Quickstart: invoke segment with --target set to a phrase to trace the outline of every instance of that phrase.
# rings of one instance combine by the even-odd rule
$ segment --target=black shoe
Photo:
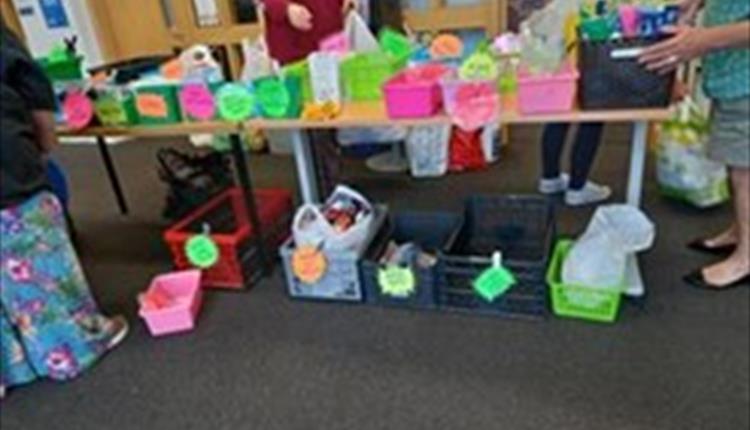
[[[706,244],[705,239],[697,239],[692,241],[687,244],[687,247],[692,250],[717,256],[726,256],[731,254],[736,249],[736,245],[725,245],[714,247],[710,247]]]
[[[695,288],[712,291],[724,291],[744,286],[750,286],[750,273],[730,284],[723,286],[710,284],[704,277],[702,269],[699,269],[685,276],[683,279],[686,283]]]

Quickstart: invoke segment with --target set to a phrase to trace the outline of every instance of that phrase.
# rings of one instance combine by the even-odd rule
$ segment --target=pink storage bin
[[[189,270],[162,275],[153,279],[147,294],[154,294],[168,301],[167,305],[160,308],[146,309],[142,304],[139,313],[146,323],[153,337],[190,331],[194,329],[196,320],[202,304],[201,275],[201,270]]]
[[[519,71],[518,82],[518,106],[521,114],[534,114],[568,112],[574,110],[579,74],[575,67],[570,63],[566,63],[558,73],[534,75],[523,69]]]
[[[420,118],[433,116],[442,109],[442,96],[440,86],[440,80],[452,70],[448,67],[440,64],[428,64],[404,70],[388,81],[383,88],[387,111],[390,118]]]

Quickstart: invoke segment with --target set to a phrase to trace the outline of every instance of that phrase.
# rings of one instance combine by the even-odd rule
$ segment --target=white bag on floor
[[[373,207],[367,199],[359,193],[350,188],[339,184],[329,198],[325,206],[341,198],[351,199],[358,202],[369,211],[366,215],[344,232],[338,232],[326,219],[319,206],[312,204],[304,204],[297,210],[292,227],[295,244],[298,246],[302,245],[323,246],[323,249],[333,251],[354,251],[361,255],[367,245],[367,239],[372,228],[375,216]]]
[[[497,122],[486,126],[483,130],[481,137],[481,143],[484,156],[487,163],[490,164],[497,162],[499,160],[500,144],[499,138],[500,126]]]
[[[609,205],[600,207],[596,212],[583,236],[574,245],[563,266],[563,282],[566,284],[596,288],[614,288],[622,285],[625,277],[627,259],[630,255],[647,250],[652,246],[655,238],[655,226],[642,211],[631,205]]]
[[[415,177],[437,177],[445,175],[448,169],[449,159],[449,146],[451,134],[451,124],[444,125],[431,125],[414,127],[409,134],[406,140],[406,150],[409,161],[411,173]]]

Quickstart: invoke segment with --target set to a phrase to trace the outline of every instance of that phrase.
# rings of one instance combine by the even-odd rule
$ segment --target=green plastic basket
[[[282,74],[288,77],[292,77],[300,80],[301,97],[303,103],[308,103],[312,102],[314,98],[308,60],[304,60],[287,66],[282,69]]]
[[[341,69],[344,91],[348,100],[353,101],[370,101],[383,99],[382,87],[390,78],[405,67],[408,61],[409,56],[397,58],[383,52],[372,52],[355,54],[341,64]]]
[[[136,99],[135,103],[138,115],[139,124],[150,126],[166,125],[178,123],[182,121],[182,116],[178,94],[178,86],[170,84],[156,84],[137,87],[136,92]],[[160,100],[161,108],[157,110],[145,109],[141,103],[146,98],[153,100]]]
[[[109,88],[96,92],[96,98],[94,102],[95,113],[100,123],[105,126],[111,126],[134,125],[138,123],[138,115],[135,104],[135,97],[131,90],[117,88]]]
[[[301,81],[300,77],[291,76],[287,76],[283,78],[275,77],[268,77],[259,79],[254,82],[253,87],[256,91],[257,101],[260,113],[264,118],[278,119],[287,118],[289,119],[298,118],[302,112]],[[263,90],[263,86],[271,82],[280,80],[282,81],[289,95],[289,104],[284,112],[277,112],[265,103],[261,96]]]
[[[560,240],[557,244],[547,274],[547,281],[551,290],[553,310],[556,316],[580,319],[596,322],[613,323],[617,318],[622,298],[622,292],[625,288],[595,288],[567,285],[562,282],[562,271],[564,262],[573,246],[573,240]]]
[[[213,82],[211,83],[206,83],[208,89],[214,97],[214,102],[216,105],[216,112],[213,118],[207,120],[203,120],[195,118],[188,114],[182,105],[182,101],[180,98],[180,92],[185,85],[188,84],[184,84],[179,88],[177,89],[178,93],[178,103],[180,104],[180,108],[183,120],[190,123],[201,122],[216,120],[220,118],[217,102],[215,97],[218,91],[226,82]]]
[[[83,79],[82,64],[83,60],[83,56],[73,56],[75,57],[70,57],[65,61],[61,61],[49,62],[47,58],[41,58],[38,61],[51,81],[58,81],[79,80]]]

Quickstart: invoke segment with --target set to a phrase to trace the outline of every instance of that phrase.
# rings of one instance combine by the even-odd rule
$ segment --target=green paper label
[[[507,269],[503,267],[493,267],[482,273],[474,282],[473,286],[476,293],[485,300],[490,303],[494,302],[498,298],[505,294],[516,282],[515,276]]]
[[[122,104],[113,96],[105,96],[96,101],[95,109],[97,116],[103,125],[115,125],[127,122],[127,117]]]
[[[272,118],[281,118],[285,116],[288,111],[291,104],[291,96],[286,86],[281,80],[275,79],[266,79],[258,83],[256,90],[259,103],[266,115]]]
[[[220,88],[217,94],[217,102],[221,118],[228,121],[236,122],[245,120],[252,117],[255,107],[255,98],[250,89],[243,85],[239,84],[229,83]]]
[[[493,80],[497,78],[499,74],[498,64],[490,54],[483,52],[479,52],[470,56],[461,66],[459,72],[460,79],[471,80],[481,79],[484,80]]]
[[[197,235],[188,240],[185,246],[185,251],[188,261],[193,265],[202,269],[207,269],[212,267],[218,263],[219,257],[219,251],[218,247],[212,238],[208,235],[200,234],[202,235]]]
[[[382,294],[394,298],[407,298],[415,294],[416,290],[416,279],[413,271],[409,268],[405,268],[395,265],[390,265],[379,270],[378,279]]]

